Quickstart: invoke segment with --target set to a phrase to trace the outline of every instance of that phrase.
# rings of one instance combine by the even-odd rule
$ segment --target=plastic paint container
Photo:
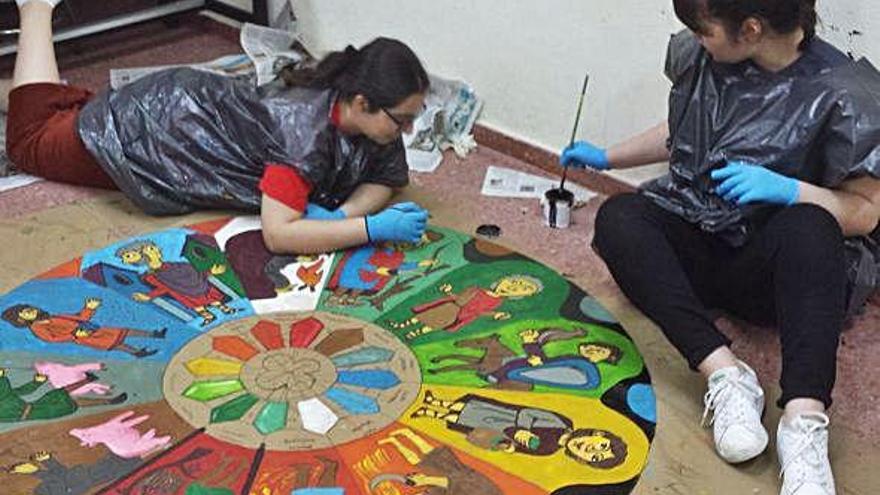
[[[542,201],[544,221],[546,225],[552,228],[564,229],[569,227],[571,218],[571,213],[574,203],[574,194],[569,190],[558,188],[547,190]]]

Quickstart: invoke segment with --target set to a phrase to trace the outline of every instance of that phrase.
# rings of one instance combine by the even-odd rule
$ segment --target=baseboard
[[[539,147],[508,135],[486,126],[478,124],[474,128],[474,135],[478,144],[482,145],[528,163],[550,173],[561,177],[558,155]],[[569,169],[567,179],[596,192],[607,195],[612,195],[636,190],[633,186],[612,176],[591,170]]]

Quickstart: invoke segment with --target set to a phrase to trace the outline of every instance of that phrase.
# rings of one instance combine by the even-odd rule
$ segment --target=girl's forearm
[[[647,130],[609,148],[607,152],[608,161],[612,169],[621,169],[661,162],[669,161],[669,151],[666,146],[669,135],[668,123],[664,121]]]

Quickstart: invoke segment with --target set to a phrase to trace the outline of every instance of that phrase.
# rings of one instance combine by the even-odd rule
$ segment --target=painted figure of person
[[[399,484],[403,486],[420,488],[423,495],[502,495],[502,491],[490,477],[475,470],[460,460],[449,446],[433,447],[424,439],[408,428],[390,431],[389,436],[378,441],[379,446],[391,445],[411,466],[406,474],[383,472],[371,478],[369,485],[370,493],[384,493],[379,487],[384,484]],[[408,444],[416,448],[411,448]]]
[[[217,318],[208,308],[213,307],[228,315],[234,314],[237,310],[227,305],[228,296],[212,283],[211,277],[225,273],[226,267],[220,264],[215,264],[208,270],[200,272],[187,262],[168,262],[164,260],[161,249],[153,241],[136,241],[118,249],[116,255],[127,265],[146,266],[147,270],[141,277],[142,281],[154,289],[148,293],[137,293],[132,296],[134,300],[141,302],[149,301],[158,297],[167,296],[197,313],[202,319],[202,326],[210,324]]]
[[[51,314],[36,306],[28,304],[17,304],[6,309],[2,314],[2,318],[15,327],[28,329],[41,341],[49,343],[69,343],[83,346],[98,350],[125,352],[137,358],[143,358],[155,354],[158,350],[146,348],[135,348],[125,342],[129,337],[164,339],[167,329],[150,331],[128,328],[102,326],[91,321],[102,301],[97,298],[87,298],[81,311],[76,314]]]
[[[40,480],[40,484],[32,491],[36,495],[81,495],[90,492],[100,485],[119,478],[132,471],[144,461],[138,458],[128,459],[116,455],[111,452],[93,463],[75,465],[71,467],[66,466],[53,457],[50,451],[41,451],[33,454],[28,461],[17,463],[6,469],[8,473],[18,475],[31,475]]]
[[[571,420],[563,415],[548,410],[522,406],[495,400],[469,393],[452,401],[442,400],[427,390],[422,405],[411,416],[417,419],[427,419],[445,422],[447,429],[465,434],[469,443],[488,450],[539,456],[550,456],[561,450],[569,457],[580,463],[601,469],[610,469],[623,463],[627,455],[627,446],[621,438],[608,431],[597,429],[574,429]]]
[[[0,368],[0,423],[10,423],[37,420],[57,419],[74,413],[81,407],[86,407],[117,404],[124,402],[127,398],[127,394],[123,393],[111,398],[87,398],[70,396],[72,392],[98,378],[90,373],[82,380],[64,387],[51,390],[33,400],[26,400],[26,397],[39,391],[48,380],[46,376],[38,373],[27,383],[13,387],[4,368]]]
[[[601,342],[585,343],[578,344],[578,354],[567,354],[549,357],[544,350],[545,345],[557,339],[559,335],[570,337],[571,332],[555,330],[543,331],[530,329],[519,333],[526,356],[507,361],[504,365],[486,376],[487,381],[491,383],[502,383],[506,381],[522,382],[532,385],[543,385],[569,389],[592,390],[600,385],[601,378],[597,364],[601,362],[617,365],[623,353],[617,346]]]
[[[360,297],[369,297],[374,296],[385,290],[389,282],[398,274],[423,268],[430,268],[436,266],[438,261],[434,258],[408,262],[405,260],[406,252],[415,248],[419,248],[443,238],[442,234],[430,230],[425,232],[418,244],[388,242],[363,246],[355,250],[347,251],[335,269],[327,285],[332,294],[327,303],[338,305],[357,305]]]
[[[506,299],[518,299],[538,294],[544,287],[538,278],[524,275],[511,275],[503,277],[494,283],[488,290],[478,286],[470,286],[458,293],[454,293],[451,284],[444,284],[439,288],[446,296],[417,306],[410,309],[416,316],[404,322],[390,324],[395,329],[403,329],[421,325],[405,334],[405,339],[410,340],[437,330],[443,330],[451,333],[456,332],[481,317],[488,316],[498,320],[511,318],[509,313],[497,310]]]

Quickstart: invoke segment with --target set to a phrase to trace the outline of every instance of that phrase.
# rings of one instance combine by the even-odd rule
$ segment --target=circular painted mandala
[[[349,317],[325,312],[277,313],[225,323],[191,341],[170,362],[164,377],[166,399],[179,415],[194,427],[204,428],[209,435],[239,445],[289,451],[333,447],[373,433],[392,423],[417,397],[421,383],[418,363],[409,348],[380,327]]]
[[[147,234],[88,253],[31,280],[0,298],[0,459],[2,484],[9,493],[70,494],[98,493],[168,495],[519,494],[617,494],[631,491],[645,464],[656,421],[653,389],[638,350],[615,318],[586,293],[549,268],[505,248],[446,229],[431,228],[418,245],[384,244],[313,256],[276,256],[264,247],[257,217],[239,217]]]

